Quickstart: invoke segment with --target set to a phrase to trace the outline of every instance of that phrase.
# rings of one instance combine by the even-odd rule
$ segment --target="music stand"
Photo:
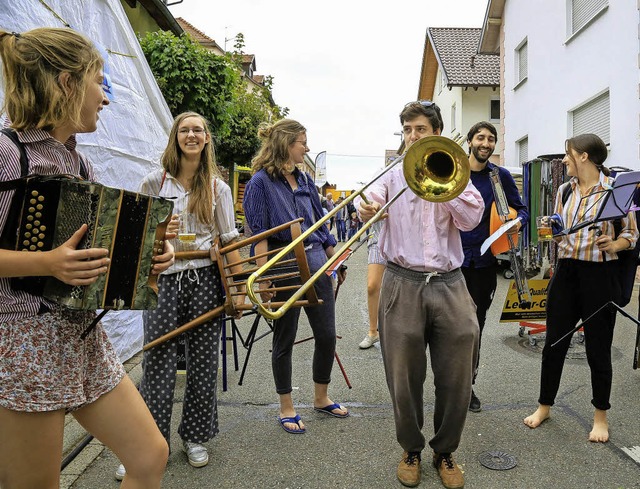
[[[632,368],[635,370],[640,366],[640,321],[630,315],[614,302],[610,300],[598,309],[592,314],[559,339],[549,346],[553,348],[568,337],[572,336],[577,331],[581,328],[601,311],[608,307],[611,307],[621,314],[635,323],[637,327],[636,340],[634,348]]]
[[[592,226],[599,222],[612,220],[626,216],[633,204],[633,198],[636,188],[640,182],[640,171],[620,173],[616,179],[612,188],[602,191],[592,193],[581,198],[581,202],[585,199],[590,198],[597,194],[602,194],[590,205],[589,209],[598,204],[604,199],[604,201],[594,218],[590,220],[584,220],[562,231],[557,236],[572,234],[585,227]],[[578,218],[577,214],[574,219]],[[581,203],[578,207],[582,207]]]

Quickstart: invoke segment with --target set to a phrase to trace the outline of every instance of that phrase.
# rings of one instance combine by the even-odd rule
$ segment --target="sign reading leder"
[[[547,290],[550,279],[541,279],[537,280],[528,280],[529,290],[531,297],[531,309],[522,309],[519,305],[518,296],[515,281],[511,281],[501,315],[500,322],[514,322],[534,320],[546,320],[546,310]]]

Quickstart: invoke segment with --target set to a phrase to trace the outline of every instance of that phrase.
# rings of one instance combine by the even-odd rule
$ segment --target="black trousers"
[[[336,341],[335,316],[335,299],[332,279],[325,274],[314,284],[318,298],[322,300],[323,304],[319,306],[303,307],[314,335],[314,350],[312,362],[312,374],[314,382],[320,384],[329,384],[334,360]],[[274,330],[272,348],[272,368],[277,394],[289,394],[292,390],[292,354],[297,332],[300,313],[300,307],[293,307],[280,318],[273,323]],[[326,261],[325,251],[321,248],[315,248],[307,251],[307,258],[311,273],[315,273]],[[293,295],[293,291],[281,291],[277,293],[276,301],[285,301]],[[277,285],[290,285],[286,281]]]
[[[480,331],[478,353],[474,365],[473,383],[475,383],[478,372],[482,334],[486,319],[487,312],[492,302],[497,287],[496,266],[479,268],[469,267],[462,267],[461,269],[465,279],[468,291],[476,306],[476,315]]]
[[[579,321],[586,319],[607,302],[618,300],[620,293],[616,261],[610,261],[597,263],[571,259],[560,259],[550,282],[547,300],[546,344],[543,348],[539,404],[553,406],[559,387],[566,354],[570,345],[571,337],[565,339],[555,347],[551,348],[552,344],[575,327]],[[612,373],[611,349],[615,323],[616,311],[608,308],[601,311],[584,326],[586,354],[591,373],[592,395],[592,403],[595,408],[606,411],[611,407],[610,400]]]

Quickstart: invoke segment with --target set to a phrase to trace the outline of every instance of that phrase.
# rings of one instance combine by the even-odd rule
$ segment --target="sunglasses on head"
[[[426,108],[433,107],[435,111],[436,110],[439,111],[439,107],[437,106],[435,102],[428,100],[420,100],[416,101],[410,102],[405,105],[405,108],[412,106],[420,105],[421,106]]]

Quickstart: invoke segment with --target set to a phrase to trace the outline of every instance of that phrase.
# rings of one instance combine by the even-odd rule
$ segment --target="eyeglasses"
[[[201,128],[182,128],[177,131],[181,135],[188,135],[191,131],[194,135],[199,136],[205,134],[205,129]]]
[[[307,141],[298,140],[294,141],[297,142],[301,143],[304,147],[308,148]]]

